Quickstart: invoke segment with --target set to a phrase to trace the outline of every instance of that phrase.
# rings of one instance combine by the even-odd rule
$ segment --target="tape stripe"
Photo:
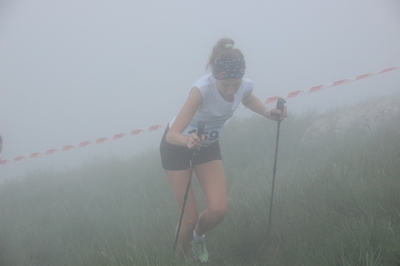
[[[33,152],[35,153],[31,153],[29,156],[30,160],[32,158],[35,158],[43,154],[39,152]]]
[[[105,142],[109,140],[107,137],[100,137],[102,138],[98,138],[95,142],[95,144],[97,144]]]
[[[315,92],[318,91],[319,91],[323,88],[327,86],[324,85],[318,85],[320,86],[315,86],[309,89],[309,93]]]
[[[20,161],[26,158],[24,157],[26,156],[18,156],[14,158],[13,161],[14,162]]]
[[[375,74],[367,73],[369,74],[365,74],[363,75],[357,76],[355,80],[358,80],[366,78],[371,76]]]
[[[121,138],[126,136],[126,134],[122,133],[118,133],[120,134],[115,134],[112,139],[112,140],[121,139]]]
[[[89,141],[84,141],[80,143],[79,143],[78,147],[85,147],[91,144],[93,144]]]
[[[130,135],[133,136],[133,135],[137,135],[143,132],[145,132],[141,129],[135,129],[137,130],[133,130]]]
[[[381,74],[389,72],[399,68],[400,67],[393,67],[385,69],[378,73],[380,73]]]
[[[265,100],[265,104],[267,104],[271,103],[276,102],[279,97],[280,96],[272,96],[274,97],[270,97]]]
[[[303,92],[301,91],[297,91],[289,93],[288,94],[286,98],[288,98],[286,99],[296,97],[301,93]]]
[[[68,145],[64,146],[61,150],[62,151],[67,151],[75,147],[74,145]]]
[[[337,81],[332,84],[332,87],[342,85],[348,82],[349,81],[351,80],[345,79],[344,79],[342,80]]]

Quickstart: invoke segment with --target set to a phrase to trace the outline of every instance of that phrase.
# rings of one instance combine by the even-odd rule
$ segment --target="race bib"
[[[223,125],[208,125],[206,124],[204,128],[204,134],[205,138],[202,142],[202,146],[207,147],[218,140],[222,134]],[[198,128],[197,124],[193,123],[190,123],[183,133],[188,136],[192,134],[192,133],[196,133],[197,135]]]

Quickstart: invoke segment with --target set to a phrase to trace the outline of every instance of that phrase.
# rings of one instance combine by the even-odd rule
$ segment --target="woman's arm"
[[[272,109],[268,111],[267,107],[255,96],[251,93],[251,94],[247,96],[242,100],[242,104],[254,112],[266,117],[267,118],[271,120],[277,120],[276,116],[280,114],[280,120],[284,119],[287,115],[286,110],[286,105],[283,112],[277,109]]]
[[[255,96],[251,93],[249,95],[245,97],[242,101],[242,104],[254,112],[264,116],[268,110],[266,106]]]
[[[181,146],[186,146],[191,149],[200,147],[200,140],[197,135],[193,133],[190,137],[183,135],[182,133],[186,128],[189,124],[192,119],[198,108],[203,102],[203,98],[201,93],[197,87],[194,87],[190,92],[188,97],[186,101],[179,112],[173,124],[169,130],[166,136],[166,141],[171,144]]]

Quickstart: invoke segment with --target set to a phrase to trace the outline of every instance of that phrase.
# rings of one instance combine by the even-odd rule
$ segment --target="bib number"
[[[219,131],[215,130],[215,131],[208,132],[206,131],[204,132],[205,140],[210,140],[210,141],[218,139],[219,135]],[[197,130],[195,129],[192,130],[188,132],[189,135],[193,133],[197,133]]]

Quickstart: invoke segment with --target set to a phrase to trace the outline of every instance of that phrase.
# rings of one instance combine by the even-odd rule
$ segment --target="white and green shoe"
[[[194,258],[196,260],[202,263],[208,261],[209,255],[205,245],[204,236],[204,235],[197,241],[192,240],[191,246]]]

